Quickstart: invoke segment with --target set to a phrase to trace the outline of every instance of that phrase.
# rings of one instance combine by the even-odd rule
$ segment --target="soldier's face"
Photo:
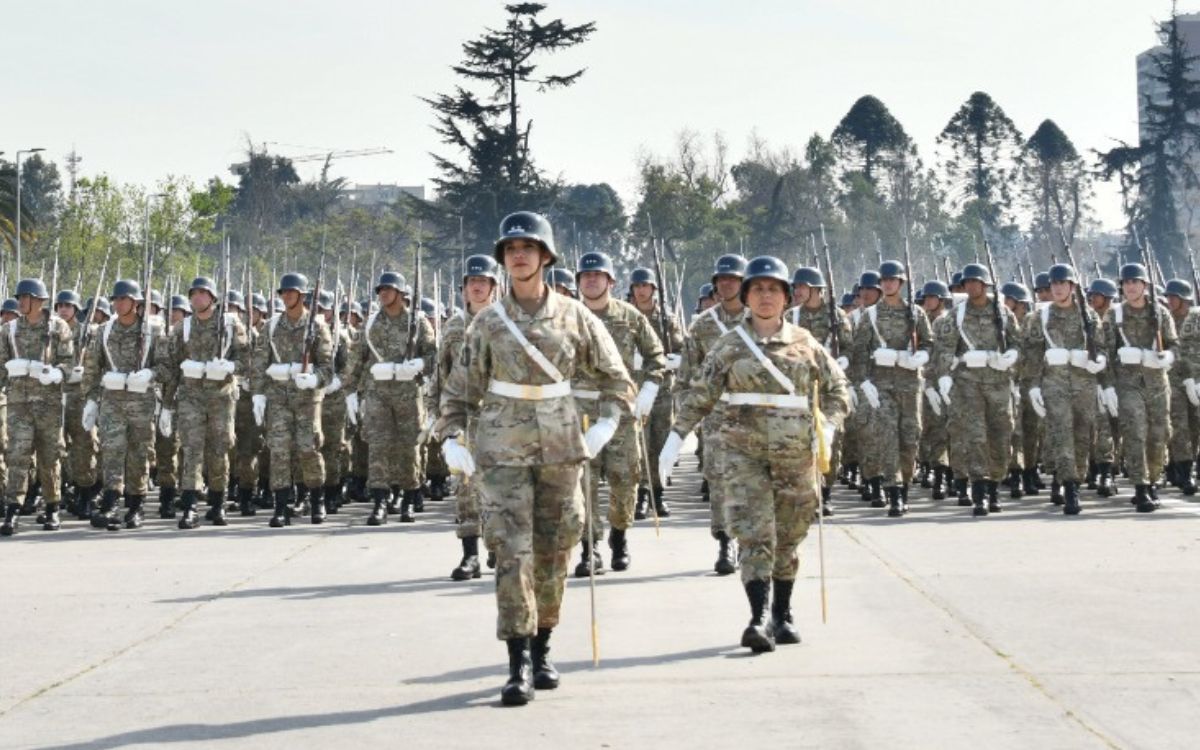
[[[192,307],[195,312],[206,312],[214,303],[215,299],[211,293],[203,289],[195,289],[189,295],[189,301]]]
[[[261,322],[263,315],[259,310],[255,309],[251,312],[252,320],[252,324],[257,325]]]
[[[982,281],[975,279],[964,281],[964,288],[969,299],[977,301],[984,297],[986,293],[986,286]]]
[[[62,320],[69,322],[75,319],[76,312],[74,305],[67,304],[59,304],[56,309],[57,313]]]
[[[284,304],[286,309],[292,310],[297,306],[302,304],[303,300],[303,296],[298,290],[285,290],[280,294],[280,298]]]
[[[879,290],[872,288],[865,289],[861,289],[858,297],[860,306],[864,307],[868,307],[877,303],[881,295]]]
[[[750,282],[747,292],[747,304],[755,317],[765,319],[773,319],[781,317],[788,302],[788,295],[784,287],[780,282],[767,279],[755,279]]]
[[[540,244],[526,239],[515,239],[506,241],[503,247],[503,255],[505,268],[510,274],[523,281],[531,279],[533,274],[539,273],[544,264],[548,262],[550,258],[549,253],[543,250]]]
[[[15,313],[9,312],[5,312],[0,315],[0,322],[8,323],[17,318],[19,316]]]
[[[699,300],[699,307],[701,311],[707,310],[716,304],[716,300],[711,296],[707,296],[709,297],[704,297]]]
[[[184,311],[179,309],[172,309],[170,316],[170,320],[172,325],[177,325],[184,319],[185,315]]]
[[[1172,313],[1181,314],[1185,313],[1190,305],[1184,300],[1176,295],[1172,294],[1167,296],[1167,304],[1169,309]]]
[[[26,294],[18,297],[18,305],[21,315],[29,315],[32,311],[41,307],[41,301],[35,298],[31,295]]]
[[[1092,308],[1097,311],[1102,311],[1106,309],[1107,305],[1107,297],[1101,294],[1093,294],[1089,296],[1089,302]]]
[[[716,283],[716,292],[722,301],[731,301],[739,298],[741,289],[741,278],[736,276],[728,275],[717,276]]]
[[[792,294],[794,303],[799,306],[805,306],[813,296],[813,289],[809,284],[797,284],[792,287]]]
[[[113,308],[119,317],[126,317],[132,314],[136,308],[137,304],[134,300],[128,297],[120,297],[112,301]]]
[[[923,309],[928,313],[934,313],[938,311],[942,301],[937,297],[927,296],[922,303]]]
[[[653,302],[654,286],[646,283],[632,285],[632,290],[635,301],[641,306],[647,306]]]
[[[582,295],[592,300],[602,299],[612,288],[613,283],[607,273],[600,271],[586,271],[580,274],[576,282]]]
[[[1053,301],[1057,304],[1064,305],[1069,303],[1073,292],[1073,283],[1069,281],[1052,281],[1050,290]]]
[[[470,277],[466,279],[465,287],[465,291],[468,302],[474,305],[481,305],[485,304],[490,300],[495,282],[488,278],[482,277]]]
[[[887,278],[881,280],[881,286],[884,296],[891,297],[897,296],[899,293],[903,282],[897,278]]]
[[[1140,280],[1132,279],[1122,281],[1122,290],[1124,297],[1127,301],[1134,302],[1140,301],[1145,292],[1146,283]]]
[[[1036,290],[1038,301],[1045,302],[1052,301],[1052,295],[1049,288],[1044,288]]]

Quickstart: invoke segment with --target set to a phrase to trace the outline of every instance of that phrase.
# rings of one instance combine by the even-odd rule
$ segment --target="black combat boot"
[[[97,529],[104,528],[119,529],[120,525],[116,511],[117,503],[120,498],[120,493],[115,490],[104,490],[100,506],[92,515],[90,521],[92,527]]]
[[[1021,469],[1012,468],[1009,475],[1010,498],[1016,500],[1022,498],[1024,494],[1023,489],[1023,483]]]
[[[971,500],[973,507],[973,516],[988,516],[988,511],[985,502],[987,491],[987,483],[983,481],[973,481],[971,484]]]
[[[1064,504],[1063,511],[1064,515],[1078,515],[1081,511],[1081,506],[1079,500],[1079,490],[1078,483],[1072,480],[1063,483],[1064,499]]]
[[[1148,513],[1157,510],[1159,506],[1158,502],[1151,497],[1150,492],[1150,485],[1144,484],[1138,484],[1135,488],[1135,492],[1134,503],[1136,507],[1136,511],[1140,513]]]
[[[341,483],[325,485],[323,492],[327,513],[332,515],[339,513],[343,502],[343,487]]]
[[[1086,488],[1094,491],[1098,489],[1098,477],[1100,470],[1099,464],[1095,461],[1089,460],[1088,462]]]
[[[998,491],[999,486],[998,481],[988,480],[986,485],[988,500],[988,509],[990,513],[999,513],[1002,509],[999,502]]]
[[[269,485],[268,479],[265,476],[261,478],[257,488],[258,492],[255,500],[255,504],[258,509],[267,510],[273,509],[274,503],[273,493]]]
[[[834,512],[831,501],[831,492],[832,488],[829,486],[823,486],[821,492],[822,500],[821,511],[824,517],[833,517]]]
[[[178,528],[182,530],[189,530],[197,528],[199,524],[196,508],[199,499],[197,490],[184,490],[181,495],[183,506],[183,514],[178,524]]]
[[[310,523],[316,525],[324,523],[327,515],[324,499],[324,487],[317,487],[309,489],[310,503]]]
[[[849,466],[846,473],[846,485],[848,489],[855,490],[859,489],[859,465],[855,463]]]
[[[1025,495],[1032,496],[1040,495],[1040,487],[1039,483],[1040,479],[1036,468],[1032,467],[1024,469],[1023,476],[1023,490]]]
[[[884,497],[882,482],[882,476],[870,478],[870,494],[871,506],[875,508],[881,508],[886,507],[886,503]]]
[[[899,517],[903,515],[903,510],[901,506],[900,493],[900,488],[896,486],[890,486],[885,489],[888,505],[888,510],[887,515],[890,517]]]
[[[645,520],[648,516],[648,511],[650,495],[650,488],[639,485],[637,492],[637,498],[635,506],[635,520]]]
[[[308,511],[308,501],[309,491],[306,485],[300,484],[293,487],[291,498],[295,500],[289,504],[289,513],[291,517],[307,515]]]
[[[31,516],[37,514],[41,499],[41,488],[40,481],[35,479],[28,487],[20,513],[23,516]]]
[[[57,503],[47,503],[45,510],[45,514],[42,527],[44,531],[56,531],[61,528],[60,513],[59,509],[60,505]]]
[[[1061,487],[1061,483],[1056,478],[1052,481],[1051,488],[1051,500],[1054,505],[1062,506],[1064,504],[1064,500]]]
[[[74,512],[78,520],[89,520],[95,509],[95,500],[101,490],[101,484],[98,482],[88,487],[82,487],[79,491],[79,498]]]
[[[225,513],[225,492],[220,490],[208,490],[206,500],[209,509],[206,515],[206,519],[210,521],[214,526],[227,526],[228,522]]]
[[[159,507],[158,514],[160,519],[174,519],[176,515],[174,504],[176,496],[176,487],[173,486],[169,487],[164,487],[159,488]]]
[[[726,532],[719,532],[717,539],[719,543],[719,550],[718,557],[714,566],[714,570],[718,575],[723,576],[734,573],[737,569],[737,565],[733,541]]]
[[[794,582],[775,579],[773,583],[772,620],[775,642],[779,644],[797,644],[801,642],[801,638],[794,624],[790,604]]]
[[[1179,463],[1178,475],[1179,483],[1178,487],[1185,496],[1194,496],[1197,492],[1197,485],[1193,476],[1194,461],[1183,461]]]
[[[536,636],[532,639],[531,650],[533,677],[533,685],[536,690],[552,690],[559,686],[560,678],[557,670],[549,659],[551,628],[538,628]]]
[[[243,487],[239,487],[238,494],[238,499],[239,515],[245,517],[255,516],[257,513],[257,509],[254,503],[253,492],[253,488]]]
[[[22,505],[19,503],[10,503],[5,506],[4,519],[2,524],[0,524],[0,536],[11,536],[18,532],[19,524],[19,518]]]
[[[585,578],[589,576],[589,559],[591,560],[595,575],[602,575],[606,572],[604,566],[602,557],[598,551],[594,550],[589,540],[581,540],[582,553],[580,561],[574,569],[574,575],[578,578]]]
[[[630,555],[628,549],[628,542],[626,536],[626,531],[622,529],[610,528],[609,543],[611,554],[611,566],[614,571],[622,571],[627,570],[630,564]]]
[[[943,465],[936,465],[934,469],[934,474],[931,497],[935,500],[944,500],[946,497],[946,486],[948,479],[947,474],[948,470]]]
[[[957,478],[955,481],[955,489],[957,498],[957,505],[961,507],[971,507],[973,504],[968,492],[968,482],[967,478]]]
[[[533,670],[530,649],[530,637],[511,638],[506,641],[509,657],[509,678],[501,692],[501,700],[503,705],[510,706],[517,706],[524,705],[534,698]]]
[[[373,502],[373,508],[368,518],[367,523],[368,526],[380,526],[387,523],[388,515],[388,501],[390,497],[390,491],[385,488],[373,488],[371,491]]]
[[[354,502],[364,502],[367,498],[367,494],[365,490],[365,481],[360,482],[361,478],[352,474],[347,481],[347,490],[345,500],[346,504],[350,504]]]
[[[421,491],[419,488],[414,490],[403,490],[403,497],[400,508],[400,521],[403,523],[410,523],[415,522],[414,511],[418,512],[422,512],[423,508],[421,497]],[[422,510],[417,510],[419,505]]]
[[[1158,488],[1157,482],[1151,482],[1148,486],[1148,492],[1149,496],[1156,506],[1157,507],[1159,503]]]
[[[271,528],[280,528],[291,525],[292,512],[293,490],[289,488],[278,490],[274,494],[275,501],[273,515],[268,523]]]
[[[478,536],[470,536],[461,539],[463,554],[461,562],[450,574],[453,581],[464,581],[481,577],[480,563],[478,557]]]
[[[145,495],[127,495],[127,501],[128,509],[123,518],[124,525],[126,529],[136,529],[142,527],[144,520],[144,511]]]
[[[664,498],[664,489],[660,487],[653,489],[652,494],[656,513],[659,518],[666,518],[671,516],[671,510]]]
[[[488,569],[494,570],[496,566],[496,553],[494,549],[489,549],[487,554],[485,563]]]
[[[922,488],[928,489],[932,487],[932,470],[929,462],[921,462],[919,466],[918,472],[916,477],[914,477],[919,483]]]
[[[443,501],[448,494],[446,477],[430,477],[429,490],[431,501]]]
[[[710,502],[710,491],[708,483],[708,479],[704,478],[701,484],[701,502]]]
[[[1111,497],[1117,495],[1117,490],[1112,473],[1112,462],[1102,462],[1098,464],[1099,472],[1097,494],[1102,497]]]
[[[774,651],[775,645],[772,629],[766,618],[766,612],[769,594],[769,581],[755,579],[745,583],[745,589],[752,613],[752,619],[742,634],[741,645],[749,648],[755,653],[760,653]]]

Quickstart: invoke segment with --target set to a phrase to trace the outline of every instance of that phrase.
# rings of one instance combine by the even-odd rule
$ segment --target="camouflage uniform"
[[[542,398],[531,390],[551,386],[554,380],[535,363],[509,331],[497,311],[499,306],[524,336],[556,367],[568,389],[573,380],[586,375],[602,393],[597,405],[605,418],[628,418],[634,395],[633,385],[614,341],[598,318],[581,303],[548,290],[540,308],[530,315],[509,294],[476,315],[467,333],[466,343],[441,395],[441,416],[434,430],[441,440],[465,430],[470,413],[479,416],[473,449],[489,547],[496,550],[497,635],[502,641],[532,636],[536,629],[552,629],[558,622],[570,550],[581,537],[583,508],[579,494],[581,464],[587,457],[576,400],[567,394]],[[499,395],[508,385],[526,398]]]
[[[658,456],[669,433],[674,419],[674,407],[675,397],[683,383],[673,371],[664,369],[656,399],[649,418],[645,423],[643,433],[646,438],[651,474],[650,478],[642,477],[642,484],[650,483],[656,498],[661,498],[662,490],[659,477]],[[686,345],[684,333],[676,318],[670,315],[659,318],[657,300],[653,311],[644,314],[661,341],[660,323],[665,320],[669,340],[663,343],[664,354],[668,353],[682,356]],[[634,358],[633,367],[630,371],[638,388],[647,380],[643,357],[639,351]]]
[[[239,488],[240,502],[245,503],[254,493],[260,482],[260,457],[265,448],[263,428],[256,423],[253,414],[251,380],[248,369],[253,366],[253,358],[262,337],[261,324],[258,329],[250,329],[246,338],[249,354],[244,354],[241,359],[251,364],[238,374],[238,393],[234,414],[235,436],[233,455],[234,474]],[[248,506],[245,511],[253,511]]]
[[[1169,370],[1171,439],[1169,449],[1170,461],[1178,466],[1188,462],[1186,469],[1190,475],[1191,465],[1197,455],[1198,439],[1200,431],[1200,410],[1188,400],[1183,380],[1200,376],[1200,370],[1193,369],[1185,357],[1181,357]],[[1200,314],[1200,309],[1190,308],[1184,316],[1171,315],[1180,338],[1180,348],[1182,349],[1185,329],[1194,337],[1196,329],[1200,328],[1197,318]]]
[[[939,401],[940,414],[932,408],[928,394],[921,399],[922,413],[922,431],[918,453],[918,460],[934,467],[948,468],[950,459],[948,453],[950,445],[948,425],[949,417],[947,406]],[[944,308],[938,316],[930,321],[935,343],[944,336],[944,326],[953,324],[951,314]],[[925,370],[926,392],[936,386],[936,379],[932,361]]]
[[[463,309],[448,319],[443,329],[441,345],[438,350],[437,389],[439,396],[450,376],[454,363],[459,359],[466,340],[466,332],[475,316],[468,309]],[[477,480],[463,476],[456,492],[456,536],[460,539],[482,536],[482,520]],[[475,444],[476,421],[473,414],[468,414],[465,429],[468,446]]]
[[[784,317],[787,321],[806,330],[832,355],[830,308],[827,301],[815,308],[796,306],[790,309]],[[839,308],[835,308],[837,333],[838,355],[843,358],[839,370],[844,363],[848,368],[849,354],[853,347],[853,331],[848,316]],[[824,477],[823,495],[828,498],[837,473],[845,440],[845,429],[839,429],[832,447],[829,473]]]
[[[354,380],[352,370],[360,360],[354,348],[347,329],[343,326],[339,329],[334,356],[333,371],[343,385],[338,390],[327,394],[322,404],[321,414],[322,432],[324,440],[321,452],[323,457],[325,474],[325,492],[327,500],[334,499],[330,506],[331,512],[337,512],[336,504],[340,502],[343,475],[348,461],[349,445],[347,435],[347,413],[345,399],[345,384]]]
[[[82,389],[82,370],[74,373],[68,371],[64,391],[64,428],[67,446],[64,469],[64,478],[75,486],[80,495],[90,494],[97,483],[98,442],[95,429],[85,430],[82,424],[82,412],[85,400]],[[84,351],[84,339],[89,329],[99,327],[81,322],[76,318],[67,323],[71,329],[73,347],[77,353]]]

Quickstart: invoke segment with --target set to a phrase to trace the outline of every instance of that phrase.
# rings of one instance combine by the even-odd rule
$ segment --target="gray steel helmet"
[[[824,288],[826,285],[822,272],[817,267],[801,267],[797,268],[793,274],[791,281],[792,286],[803,284],[816,288]]]
[[[136,302],[140,302],[144,299],[140,285],[137,281],[129,279],[115,281],[110,297],[111,301],[124,297],[128,297]]]
[[[1135,280],[1140,280],[1149,284],[1149,276],[1145,266],[1139,263],[1130,263],[1124,265],[1120,268],[1119,277],[1120,281]]]
[[[171,296],[170,303],[170,308],[172,311],[177,310],[181,310],[187,315],[192,314],[192,309],[188,300],[184,296],[177,294]]]
[[[493,257],[482,254],[478,254],[467,257],[465,264],[465,268],[463,282],[465,284],[467,278],[475,277],[488,278],[495,282],[499,283],[499,268],[496,261]]]
[[[952,273],[950,287],[961,286],[963,279],[963,275],[961,271],[957,271]]]
[[[204,290],[210,293],[215,300],[220,300],[220,295],[214,282],[211,278],[201,276],[194,278],[189,288],[188,295],[190,299],[192,293],[198,290]],[[285,274],[285,279],[288,277]]]
[[[1088,295],[1100,295],[1115,300],[1118,296],[1118,289],[1116,284],[1109,279],[1099,278],[1092,281],[1087,291]]]
[[[277,292],[280,294],[285,291],[296,291],[306,295],[309,289],[309,282],[305,275],[298,273],[285,273],[282,277]]]
[[[962,282],[973,280],[977,280],[988,286],[992,286],[993,282],[987,268],[981,264],[975,263],[970,263],[965,265],[962,271]]]
[[[712,297],[714,292],[714,288],[712,283],[706,283],[701,285],[698,294],[698,299],[702,300],[707,299]]]
[[[234,308],[245,311],[245,304],[243,294],[237,290],[231,289],[228,292],[226,303],[227,307]]]
[[[935,279],[925,283],[922,289],[925,297],[933,296],[944,301],[950,301],[953,297],[948,287],[944,282]]]
[[[66,304],[74,306],[78,312],[82,307],[82,300],[79,294],[73,290],[65,290],[58,293],[55,302],[55,306]]]
[[[640,284],[648,284],[654,286],[657,290],[657,282],[651,269],[643,267],[638,267],[632,271],[629,283],[631,287]]]
[[[555,287],[560,286],[564,287],[574,297],[577,293],[576,278],[575,274],[568,269],[564,268],[551,268],[548,274],[548,284]]]
[[[914,298],[914,302],[919,305],[922,304],[926,297],[925,292],[923,287],[915,291]]]
[[[614,266],[611,259],[606,253],[593,251],[586,253],[579,258],[579,268],[575,271],[576,284],[581,274],[585,272],[604,272],[611,280],[616,281]]]
[[[1077,272],[1071,265],[1059,263],[1052,266],[1048,272],[1050,282],[1071,282],[1077,284],[1079,283]]]
[[[318,293],[317,301],[318,309],[321,310],[331,310],[334,303],[334,297],[333,293],[325,289],[321,289]]]
[[[161,309],[163,306],[163,300],[162,293],[158,290],[151,290],[150,295],[150,305],[159,307]]]
[[[864,289],[873,289],[881,292],[881,277],[879,273],[874,271],[866,271],[861,274],[856,291]]]
[[[1176,296],[1189,303],[1194,301],[1194,291],[1191,284],[1185,280],[1179,279],[1172,279],[1167,281],[1165,292],[1166,296]]]
[[[548,251],[551,257],[548,265],[552,265],[558,261],[551,224],[548,219],[540,214],[528,211],[520,211],[507,215],[501,222],[499,228],[499,236],[494,246],[493,256],[498,263],[503,264],[503,250],[506,240],[527,239],[539,244]]]
[[[840,307],[853,307],[856,302],[856,293],[852,292],[847,292],[842,295],[839,304]]]
[[[340,314],[357,315],[360,319],[363,317],[362,306],[357,302],[344,302],[341,306]]]
[[[791,290],[790,278],[786,264],[781,260],[773,256],[757,256],[748,263],[741,285],[740,298],[745,305],[751,283],[756,279],[770,279],[780,282],[786,298],[790,298]]]
[[[389,288],[393,288],[403,294],[408,294],[408,285],[404,277],[400,273],[388,271],[381,272],[377,283],[375,287],[375,294],[379,294],[382,289]]]
[[[11,313],[19,316],[19,306],[18,301],[14,298],[6,298],[0,307],[0,313]]]
[[[268,312],[268,307],[266,298],[261,294],[256,292],[251,294],[251,302],[253,309],[265,314]]]
[[[420,303],[422,313],[428,317],[433,317],[437,315],[438,311],[438,306],[434,301],[434,300],[428,297],[422,297]]]
[[[50,298],[46,287],[42,279],[31,278],[27,278],[19,281],[17,285],[15,296],[18,298],[23,295],[28,295],[40,300],[44,300]]]
[[[101,297],[96,300],[88,300],[85,306],[89,318],[91,317],[93,304],[95,305],[95,310],[111,318],[111,306],[108,299],[104,297]]]
[[[277,297],[272,299],[272,309],[274,313],[283,313],[286,309],[283,301]]]
[[[904,266],[901,262],[894,260],[888,260],[881,263],[879,270],[879,275],[881,279],[896,278],[906,282],[907,278]]]
[[[1041,272],[1036,275],[1034,283],[1034,292],[1039,291],[1044,289],[1048,290],[1050,286],[1050,277],[1048,272]]]
[[[1029,303],[1031,298],[1029,291],[1023,284],[1009,281],[1001,286],[1001,294],[1005,297],[1010,298],[1019,303]]]
[[[719,257],[715,264],[711,281],[715,288],[718,276],[733,276],[739,278],[745,278],[748,263],[747,259],[740,255],[734,254],[727,254]]]

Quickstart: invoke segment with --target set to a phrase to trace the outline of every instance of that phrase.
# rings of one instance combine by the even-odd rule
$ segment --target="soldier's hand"
[[[52,366],[43,367],[37,378],[41,384],[46,386],[60,384],[63,380],[63,372],[60,368]]]
[[[658,469],[661,486],[666,486],[672,469],[677,459],[682,445],[683,439],[677,432],[672,431],[665,441],[658,458]]]
[[[359,421],[359,398],[356,392],[351,392],[345,396],[345,404],[347,411],[347,417],[352,425],[357,426]]]
[[[318,376],[314,373],[307,373],[301,372],[293,374],[293,381],[296,387],[301,390],[314,390],[319,384]]]
[[[1200,406],[1200,389],[1197,388],[1197,384],[1193,378],[1188,378],[1183,381],[1186,395],[1190,403],[1194,406]]]
[[[679,370],[682,364],[682,356],[679,354],[666,354],[666,369],[673,372]]]
[[[395,368],[395,379],[405,381],[411,381],[421,374],[424,368],[424,362],[422,358],[415,358],[397,364]]]
[[[935,389],[931,387],[926,387],[924,392],[928,402],[935,415],[940,416],[942,415],[941,401],[940,397]]]
[[[84,366],[77,366],[72,368],[72,370],[68,378],[68,383],[73,384],[82,382],[84,371]]]
[[[88,399],[83,407],[81,423],[85,431],[90,432],[96,425],[98,414],[98,403],[94,400]]]
[[[849,364],[849,359],[845,356],[840,356],[835,360],[840,369],[844,372],[848,370]]]
[[[877,387],[867,379],[860,384],[860,388],[864,396],[872,408],[878,408],[880,405],[879,393]]]
[[[1111,386],[1100,391],[1100,396],[1101,402],[1110,415],[1114,418],[1118,417],[1119,411],[1119,401],[1115,389]]]
[[[324,395],[328,396],[336,392],[341,389],[343,384],[339,376],[335,374],[330,382],[323,390]]]
[[[1047,413],[1043,396],[1040,387],[1031,387],[1028,392],[1031,405],[1040,418],[1045,418]]]
[[[457,437],[447,437],[442,444],[443,454],[447,467],[454,471],[460,472],[469,478],[475,471],[475,465],[471,451],[457,441]]]
[[[941,398],[946,404],[950,404],[951,402],[949,395],[953,386],[953,379],[948,375],[944,375],[938,378],[938,388]]]
[[[614,435],[618,425],[618,421],[610,417],[601,417],[587,431],[584,436],[585,443],[589,456],[595,458]]]
[[[1001,354],[993,351],[989,356],[989,360],[988,365],[993,369],[1000,371],[1006,371],[1012,367],[1016,362],[1018,358],[1018,351],[1010,349]]]
[[[252,396],[252,411],[256,425],[261,427],[264,423],[267,400],[265,395],[258,394]]]
[[[1103,354],[1097,354],[1095,361],[1089,360],[1085,367],[1086,371],[1092,374],[1098,374],[1106,368],[1107,362],[1107,357]]]
[[[642,386],[636,399],[634,407],[634,418],[639,420],[649,415],[652,409],[659,390],[659,385],[653,382],[647,381]]]
[[[158,423],[159,430],[164,437],[170,438],[173,433],[173,410],[163,408],[160,413]]]

